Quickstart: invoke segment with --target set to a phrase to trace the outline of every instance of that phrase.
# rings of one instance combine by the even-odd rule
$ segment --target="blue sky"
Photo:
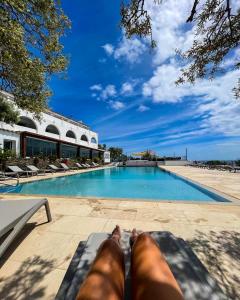
[[[50,101],[50,107],[54,110],[65,115],[84,122],[99,133],[100,143],[105,143],[109,146],[121,146],[127,154],[148,149],[152,149],[160,155],[183,155],[187,146],[190,159],[235,159],[240,158],[240,102],[235,100],[232,93],[232,89],[240,74],[232,68],[234,62],[240,54],[238,49],[224,62],[228,67],[228,72],[210,82],[206,80],[199,81],[194,86],[186,85],[177,87],[174,83],[180,73],[180,68],[185,65],[175,56],[175,48],[186,50],[192,44],[194,28],[185,26],[185,21],[190,8],[190,3],[186,0],[169,0],[160,7],[155,5],[153,0],[147,0],[147,7],[152,18],[153,34],[158,46],[154,51],[150,51],[148,41],[135,38],[126,40],[119,26],[120,17],[119,13],[120,1],[99,0],[95,1],[71,1],[63,0],[62,4],[65,12],[72,21],[72,28],[62,40],[65,53],[71,58],[66,81],[54,75],[49,84],[54,94]]]

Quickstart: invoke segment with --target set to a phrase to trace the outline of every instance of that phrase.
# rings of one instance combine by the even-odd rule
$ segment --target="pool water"
[[[12,192],[23,194],[61,195],[66,196],[88,196],[110,198],[124,198],[152,200],[165,200],[214,201],[228,201],[223,198],[209,191],[169,173],[162,170],[156,167],[116,167],[78,174],[43,180],[21,184]]]

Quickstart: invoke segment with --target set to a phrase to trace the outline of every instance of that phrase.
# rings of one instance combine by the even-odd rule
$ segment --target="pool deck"
[[[46,217],[44,209],[35,214],[14,243],[0,261],[0,299],[54,299],[66,271],[79,242],[86,239],[91,232],[110,232],[117,223],[124,229],[128,230],[134,227],[146,231],[154,230],[158,231],[166,230],[188,241],[191,245],[195,252],[218,282],[230,299],[240,299],[240,247],[240,174],[185,167],[164,167],[165,169],[215,189],[222,193],[235,197],[236,201],[230,204],[222,203],[187,203],[165,202],[126,201],[100,199],[60,197],[48,197],[53,218],[52,223],[46,223]],[[10,195],[0,194],[0,199],[36,198],[36,196]]]

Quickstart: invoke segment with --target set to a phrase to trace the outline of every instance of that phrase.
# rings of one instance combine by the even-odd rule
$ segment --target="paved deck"
[[[10,300],[15,299],[54,299],[71,259],[79,242],[86,239],[91,232],[110,232],[117,223],[124,229],[136,228],[147,231],[152,230],[168,230],[190,242],[196,253],[211,273],[217,280],[230,299],[240,299],[240,269],[239,265],[240,255],[240,207],[238,203],[230,204],[168,203],[161,202],[127,201],[97,199],[57,197],[48,197],[53,217],[52,223],[46,223],[46,216],[43,208],[32,218],[15,242],[0,262],[0,299]],[[212,180],[213,184],[218,180],[224,182],[228,186],[224,191],[240,199],[238,189],[238,182],[240,174],[234,179],[228,179],[231,174],[225,173],[209,175],[206,170],[184,167],[171,167],[173,171],[195,180],[204,181],[207,175]],[[11,199],[28,198],[18,195],[0,195],[0,198]],[[232,183],[234,188],[234,195],[231,190]],[[206,183],[211,182],[206,179]]]
[[[223,171],[204,169],[200,169],[195,167],[175,166],[161,166],[161,168],[174,173],[180,175],[197,182],[208,187],[212,188],[221,193],[234,197],[240,203],[240,172],[235,173],[227,171]]]

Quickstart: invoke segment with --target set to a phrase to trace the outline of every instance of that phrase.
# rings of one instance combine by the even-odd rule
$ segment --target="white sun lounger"
[[[68,171],[72,170],[64,163],[60,163],[61,167],[65,170]]]
[[[62,167],[63,168],[67,171],[67,170],[69,171],[73,170],[71,171],[76,170],[79,168],[75,167],[70,167],[64,163],[60,163],[60,164]]]
[[[58,168],[58,167],[52,164],[50,164],[48,165],[50,169],[56,172],[66,171],[66,169],[62,168]]]
[[[33,165],[26,165],[26,166],[29,170],[37,173],[37,175],[45,175],[45,173],[52,173],[53,171],[49,169],[40,169]]]
[[[26,171],[17,166],[8,166],[8,169],[11,170],[13,175],[19,175],[17,176],[26,175],[28,178],[29,174],[32,175],[37,175],[37,172],[35,171]],[[10,174],[9,172],[8,174]]]
[[[0,257],[1,257],[25,225],[30,218],[44,205],[45,206],[48,222],[52,221],[49,205],[47,199],[30,199],[28,200],[0,200],[0,239],[3,240],[0,245]]]
[[[81,169],[84,168],[80,163],[76,163],[74,164],[78,167],[77,168]]]
[[[99,165],[99,164],[92,162],[92,164],[94,167],[98,167]]]

